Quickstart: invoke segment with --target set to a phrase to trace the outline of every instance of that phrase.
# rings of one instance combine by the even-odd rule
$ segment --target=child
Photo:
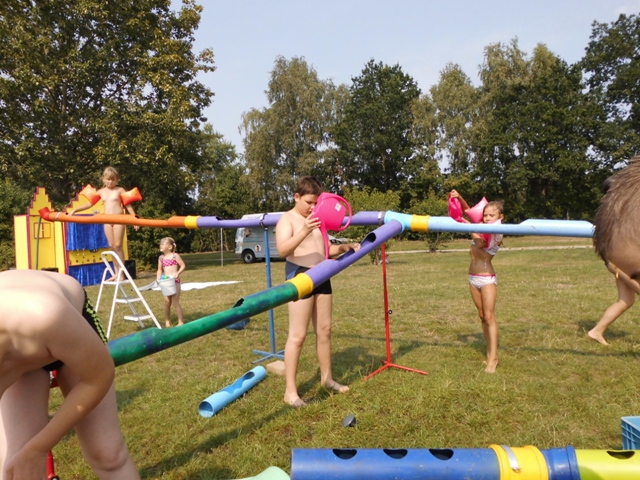
[[[596,253],[603,259],[608,270],[615,276],[619,299],[608,307],[595,327],[587,333],[590,338],[604,345],[609,345],[603,336],[606,329],[635,303],[635,294],[640,294],[639,276],[640,266],[640,258],[638,246],[638,237],[640,195],[638,189],[640,178],[640,156],[636,156],[629,160],[628,166],[607,179],[603,187],[603,194],[594,221],[595,228],[593,241]]]
[[[289,332],[284,353],[286,388],[283,401],[295,408],[307,405],[299,396],[296,384],[296,374],[302,347],[306,337],[310,317],[316,334],[316,348],[320,369],[320,383],[326,388],[341,393],[348,391],[350,387],[337,383],[332,377],[331,354],[332,294],[331,284],[329,280],[315,288],[309,296],[288,304],[289,322]],[[320,220],[311,213],[322,190],[320,183],[314,177],[303,176],[298,181],[294,197],[295,207],[282,215],[276,227],[276,241],[278,253],[282,258],[286,258],[285,272],[288,280],[325,260],[324,242],[320,229]],[[361,244],[330,245],[330,253],[333,257],[351,250],[359,250]]]
[[[495,317],[495,306],[497,294],[497,278],[491,262],[501,245],[501,236],[495,241],[488,241],[485,235],[473,233],[470,251],[471,263],[469,269],[469,280],[471,295],[482,323],[482,328],[487,347],[486,364],[485,372],[495,373],[498,363],[498,328]],[[493,223],[504,218],[502,201],[494,201],[486,204],[483,211],[483,223]],[[450,194],[451,198],[458,198],[464,212],[470,209],[468,204],[456,190],[452,190]]]
[[[106,167],[102,175],[103,187],[97,191],[103,201],[105,214],[123,214],[125,207],[129,214],[136,216],[135,211],[130,203],[123,207],[121,196],[125,192],[125,189],[117,185],[119,178],[118,172],[112,167]],[[126,225],[116,224],[104,224],[104,231],[111,250],[115,252],[122,261],[124,261],[124,256],[123,243]],[[86,210],[92,206],[90,202],[73,209],[70,213],[70,215]],[[120,268],[117,262],[114,262],[114,276],[107,281],[114,281],[118,276]],[[140,226],[134,226],[136,232]]]
[[[179,301],[181,290],[179,275],[185,270],[186,266],[184,262],[176,252],[176,242],[170,237],[166,237],[161,240],[159,249],[163,253],[159,257],[158,262],[157,279],[159,282],[163,275],[175,278],[176,292],[174,295],[164,297],[164,301],[165,325],[167,328],[171,327],[170,316],[171,305],[174,304],[178,318],[178,326],[183,325],[184,323],[183,311]]]
[[[13,270],[0,273],[0,461],[1,478],[30,479],[46,479],[47,454],[68,432],[75,428],[85,459],[100,479],[140,479],[126,446],[119,426],[114,380],[115,370],[113,361],[106,346],[102,328],[81,285],[72,277],[56,273],[30,270]],[[64,399],[57,412],[49,420],[49,405],[50,371],[55,370]]]

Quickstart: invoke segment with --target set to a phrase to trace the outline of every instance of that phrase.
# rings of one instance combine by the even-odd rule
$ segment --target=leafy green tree
[[[7,178],[0,180],[0,270],[5,270],[15,266],[14,220],[13,217],[17,215],[22,215],[27,213],[33,192],[22,189]]]
[[[344,115],[335,129],[335,141],[339,148],[339,162],[343,176],[342,181],[345,186],[368,187],[383,192],[400,189],[403,183],[414,176],[418,167],[412,160],[416,147],[413,142],[412,132],[414,121],[412,108],[414,100],[418,99],[421,93],[415,81],[408,75],[404,73],[399,65],[391,66],[385,65],[381,62],[377,63],[372,59],[366,65],[359,76],[352,79],[350,102],[345,106]]]
[[[640,15],[622,15],[616,21],[609,24],[594,22],[592,26],[592,33],[584,57],[578,65],[582,67],[590,97],[602,108],[597,116],[599,121],[598,134],[594,142],[604,167],[611,171],[617,163],[630,158],[638,153],[640,141],[640,85],[638,81],[640,77]]]
[[[440,74],[439,82],[430,89],[431,95],[436,112],[437,152],[437,161],[447,165],[446,170],[455,175],[465,174],[469,171],[473,155],[471,131],[478,114],[478,93],[468,77],[458,65],[448,64]]]
[[[281,210],[290,206],[295,188],[295,178],[301,175],[317,175],[323,184],[327,184],[319,173],[327,172],[321,166],[329,157],[333,148],[329,135],[342,100],[346,94],[344,87],[335,87],[331,81],[318,79],[317,71],[302,58],[295,57],[290,60],[278,56],[266,92],[269,106],[261,110],[253,109],[243,115],[242,129],[245,134],[244,142],[245,150],[244,158],[248,172],[248,181],[255,203],[261,211]]]
[[[245,214],[253,212],[255,207],[248,202],[251,198],[248,186],[244,174],[244,168],[239,162],[238,156],[233,145],[225,140],[221,134],[214,131],[212,125],[206,124],[203,134],[207,139],[203,153],[206,166],[198,172],[198,197],[194,207],[198,215],[207,216],[215,216],[225,219],[235,219],[240,218]],[[233,248],[235,231],[230,229],[223,229],[223,245],[220,244],[220,231],[212,229],[199,229],[194,232],[192,244],[192,251],[209,251]]]
[[[481,73],[480,115],[473,129],[476,154],[473,173],[481,194],[491,198],[504,198],[507,203],[507,210],[510,221],[518,221],[527,218],[584,218],[594,211],[595,185],[591,174],[597,168],[589,158],[591,105],[582,93],[580,72],[570,68],[543,45],[538,45],[530,59],[521,51],[515,39],[509,46],[497,44],[487,47]]]
[[[194,172],[201,163],[198,138],[202,109],[210,103],[212,92],[196,79],[198,74],[213,71],[213,53],[209,50],[193,54],[194,32],[199,23],[201,8],[191,0],[185,0],[179,12],[172,11],[170,0],[125,0],[117,2],[90,0],[25,2],[20,0],[5,0],[0,8],[0,125],[0,169],[5,177],[28,189],[45,185],[55,206],[63,205],[87,182],[98,182],[100,173],[107,164],[115,166],[128,186],[138,186],[147,200],[166,211],[183,211],[193,203],[189,193],[195,186]]]

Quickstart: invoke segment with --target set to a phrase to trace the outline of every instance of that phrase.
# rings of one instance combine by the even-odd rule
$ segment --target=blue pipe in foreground
[[[211,417],[227,405],[245,393],[266,377],[266,369],[262,366],[257,366],[242,376],[232,384],[208,397],[199,404],[199,414],[204,417]]]

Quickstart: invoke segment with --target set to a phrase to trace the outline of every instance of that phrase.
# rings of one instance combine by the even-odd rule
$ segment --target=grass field
[[[499,277],[497,318],[500,329],[500,364],[494,376],[483,372],[484,342],[466,282],[468,239],[449,242],[444,252],[427,253],[425,242],[395,242],[392,247],[387,271],[393,362],[430,373],[425,376],[392,368],[364,381],[386,359],[381,266],[373,266],[365,258],[334,277],[333,363],[335,380],[352,385],[349,393],[337,396],[321,388],[312,332],[303,350],[298,377],[301,397],[311,405],[298,411],[283,404],[284,378],[273,374],[211,418],[200,418],[197,404],[253,368],[259,356],[253,350],[269,350],[268,313],[255,316],[244,331],[223,330],[117,368],[116,379],[121,423],[130,451],[144,479],[230,479],[255,476],[272,464],[290,472],[291,448],[485,448],[491,444],[547,448],[571,445],[578,449],[621,449],[620,416],[640,415],[640,324],[637,306],[625,314],[608,331],[609,348],[591,341],[586,334],[617,295],[613,279],[585,239],[542,237],[509,237],[493,262]],[[241,283],[184,292],[181,299],[188,322],[232,307],[240,297],[266,289],[265,263],[245,265],[226,255],[223,267],[218,254],[184,255],[187,266],[182,282],[235,280]],[[58,474],[65,480],[94,478],[80,454],[75,435],[69,434],[54,450]],[[286,305],[274,310],[277,348],[283,349],[287,331]],[[135,332],[138,326],[121,318],[129,309],[119,306],[111,338]],[[162,298],[159,292],[144,293],[162,325]],[[272,262],[273,285],[284,282],[284,263]],[[342,428],[341,421],[348,413],[357,416],[356,428]],[[152,282],[156,273],[139,273],[138,286]],[[51,403],[52,412],[61,400],[56,390]],[[98,286],[87,288],[91,299],[97,299]],[[108,301],[100,312],[106,327]]]

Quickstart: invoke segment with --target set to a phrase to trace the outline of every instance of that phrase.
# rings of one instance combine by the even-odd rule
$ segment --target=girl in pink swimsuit
[[[502,235],[486,235],[473,233],[470,251],[471,263],[469,269],[469,280],[471,296],[481,321],[483,333],[487,347],[485,372],[495,373],[498,362],[498,328],[495,316],[495,307],[497,295],[497,278],[492,264],[492,260],[502,243]],[[504,217],[504,209],[502,201],[493,201],[486,204],[483,211],[483,224],[501,222]],[[467,203],[455,189],[450,194],[450,198],[458,198],[464,212],[470,209]]]
[[[183,311],[179,301],[181,290],[179,275],[185,270],[186,266],[180,255],[176,253],[176,242],[170,237],[166,237],[161,240],[159,248],[162,253],[159,257],[158,261],[157,280],[159,281],[163,275],[175,278],[176,286],[176,294],[164,297],[165,327],[171,327],[170,312],[172,303],[175,307],[178,318],[178,326],[183,325],[184,321]]]

